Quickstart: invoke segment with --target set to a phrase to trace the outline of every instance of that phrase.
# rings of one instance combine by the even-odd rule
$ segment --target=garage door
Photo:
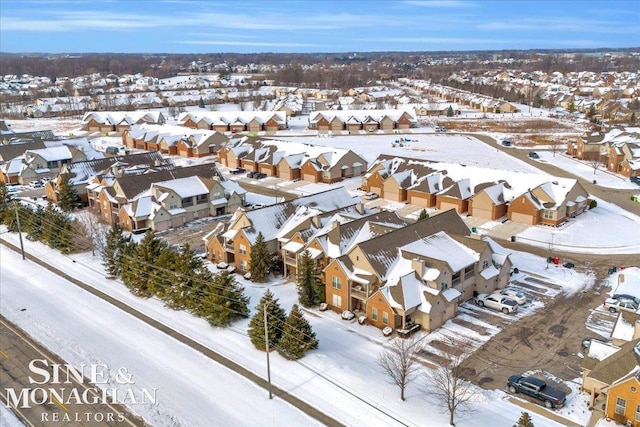
[[[520,213],[512,213],[511,217],[511,221],[530,225],[534,225],[535,224],[534,220],[534,216]]]
[[[458,210],[458,205],[450,203],[443,202],[442,204],[441,202],[440,210],[444,211],[452,209],[452,208]]]
[[[399,202],[400,200],[400,194],[397,192],[389,191],[391,192],[386,192],[384,195],[386,200],[394,201]]]
[[[426,207],[427,205],[427,200],[425,197],[411,196],[409,202],[413,205]]]
[[[492,218],[492,214],[491,210],[483,209],[479,209],[474,207],[472,212],[472,216],[491,220]]]
[[[316,181],[316,175],[312,174],[304,174],[304,178],[303,176],[304,181],[315,183]]]
[[[370,192],[374,192],[378,194],[382,194],[382,188],[380,187],[374,186],[370,186]]]

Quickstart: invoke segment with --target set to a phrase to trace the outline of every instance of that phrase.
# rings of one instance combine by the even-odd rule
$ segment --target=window
[[[474,266],[473,264],[465,268],[464,275],[465,279],[470,277],[474,275]]]
[[[246,246],[243,244],[239,244],[239,253],[242,255],[246,255]]]
[[[342,307],[341,300],[341,296],[339,295],[333,294],[332,297],[332,305],[335,307]]]
[[[171,202],[169,206],[169,209],[175,209],[177,208],[177,204],[175,202]]]
[[[619,397],[617,399],[616,397],[615,412],[616,414],[623,415],[625,414],[626,400]]]
[[[189,207],[193,206],[193,198],[191,197],[187,198],[183,198],[181,199],[182,207]]]
[[[56,161],[47,161],[47,168],[52,169],[57,168],[58,166],[58,162]]]
[[[375,321],[379,320],[378,319],[378,312],[377,308],[373,308],[372,311],[372,319]]]
[[[447,289],[448,289],[448,284],[446,282],[442,282],[440,286],[440,290],[443,291]]]
[[[543,218],[546,219],[553,219],[553,211],[549,210],[543,210]]]
[[[388,314],[385,310],[383,313],[382,311],[382,320],[383,324],[387,325],[388,323]]]
[[[640,405],[637,405],[636,411],[635,418],[636,421],[640,421]]]
[[[483,270],[489,267],[489,262],[488,260],[484,260],[482,266],[482,268]]]
[[[461,279],[461,274],[460,272],[456,272],[452,277],[452,286],[458,285],[460,283]]]
[[[204,204],[208,202],[208,194],[204,194],[200,195],[197,195],[196,198],[196,203],[199,204]]]
[[[340,290],[342,286],[341,281],[342,280],[338,277],[333,276],[332,279],[332,288],[339,290]]]
[[[239,264],[240,268],[240,270],[246,271],[247,269],[247,262],[244,260],[240,260]]]

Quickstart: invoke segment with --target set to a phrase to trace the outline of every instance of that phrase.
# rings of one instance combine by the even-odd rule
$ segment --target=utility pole
[[[268,329],[267,316],[267,305],[269,304],[264,304],[264,321],[265,337],[266,349],[267,371],[268,387],[269,395],[269,399],[272,399],[272,394],[271,381],[270,370],[269,347]]]
[[[21,250],[22,259],[25,260],[25,255],[22,236],[21,231],[20,221],[18,209],[18,202],[14,200],[14,206],[16,217],[17,226],[18,230],[20,246]]]

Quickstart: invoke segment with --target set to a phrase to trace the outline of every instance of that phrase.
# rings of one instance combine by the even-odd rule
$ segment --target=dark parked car
[[[246,172],[246,169],[242,168],[238,168],[231,170],[230,173],[235,175],[240,174]]]
[[[533,159],[538,159],[540,158],[538,154],[534,151],[530,151],[528,154],[528,158],[529,157]]]
[[[634,176],[630,178],[631,181],[639,185],[640,185],[640,176]]]
[[[267,174],[259,172],[256,172],[253,176],[253,178],[258,179],[262,179],[267,177]]]
[[[546,408],[559,408],[563,407],[566,401],[566,393],[560,390],[556,389],[549,385],[544,381],[534,377],[518,375],[508,377],[507,386],[510,393],[522,393],[535,398],[543,403]]]
[[[248,173],[247,172],[247,177],[249,178],[253,178],[260,172],[252,171]]]
[[[633,295],[627,294],[615,294],[611,297],[612,299],[621,300],[619,299],[626,300],[630,300],[634,302],[639,305],[640,305],[640,298],[637,297]]]
[[[513,145],[511,141],[507,140],[503,140],[501,143],[503,146],[508,147],[512,146]]]

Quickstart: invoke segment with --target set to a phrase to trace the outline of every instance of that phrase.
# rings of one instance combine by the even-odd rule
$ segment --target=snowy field
[[[2,268],[0,306],[2,313],[52,350],[74,364],[102,362],[112,366],[127,366],[139,387],[159,388],[159,405],[155,407],[136,406],[131,409],[155,425],[206,425],[213,413],[228,425],[310,425],[311,420],[278,400],[269,401],[265,391],[209,361],[200,354],[165,336],[83,291],[79,290],[1,246],[0,251]],[[377,328],[341,320],[336,313],[311,310],[306,313],[320,341],[319,349],[311,352],[299,362],[287,361],[272,353],[272,382],[348,425],[387,426],[398,425],[423,426],[446,426],[449,418],[434,403],[426,401],[419,388],[424,386],[422,380],[409,386],[405,403],[400,401],[397,388],[391,385],[376,363],[376,358],[387,341]],[[169,310],[155,299],[142,300],[131,295],[122,284],[103,279],[103,272],[96,258],[83,254],[70,257],[64,256],[38,243],[25,241],[28,251],[175,329],[232,359],[262,376],[266,376],[264,353],[254,349],[246,335],[247,320],[238,322],[228,329],[213,329],[204,321],[186,313]],[[510,402],[505,392],[477,390],[473,413],[461,414],[456,420],[457,426],[511,425],[518,419],[522,408]],[[515,253],[514,260],[524,278],[528,272],[548,276],[549,281],[563,287],[569,295],[593,284],[593,278],[563,269],[544,270],[544,260],[527,254]],[[253,308],[267,287],[273,291],[287,311],[296,300],[295,286],[276,280],[261,286],[237,277],[245,286]],[[589,413],[582,410],[582,397],[576,393],[570,396],[567,407],[559,413],[584,426]],[[420,333],[426,344],[447,334],[472,334],[449,323],[433,334]],[[532,413],[536,427],[562,425]],[[17,235],[6,233],[2,237],[17,244]],[[492,333],[486,339],[498,332],[500,328],[489,328]],[[251,402],[252,411],[247,411],[246,402]],[[537,308],[532,303],[531,312]]]

